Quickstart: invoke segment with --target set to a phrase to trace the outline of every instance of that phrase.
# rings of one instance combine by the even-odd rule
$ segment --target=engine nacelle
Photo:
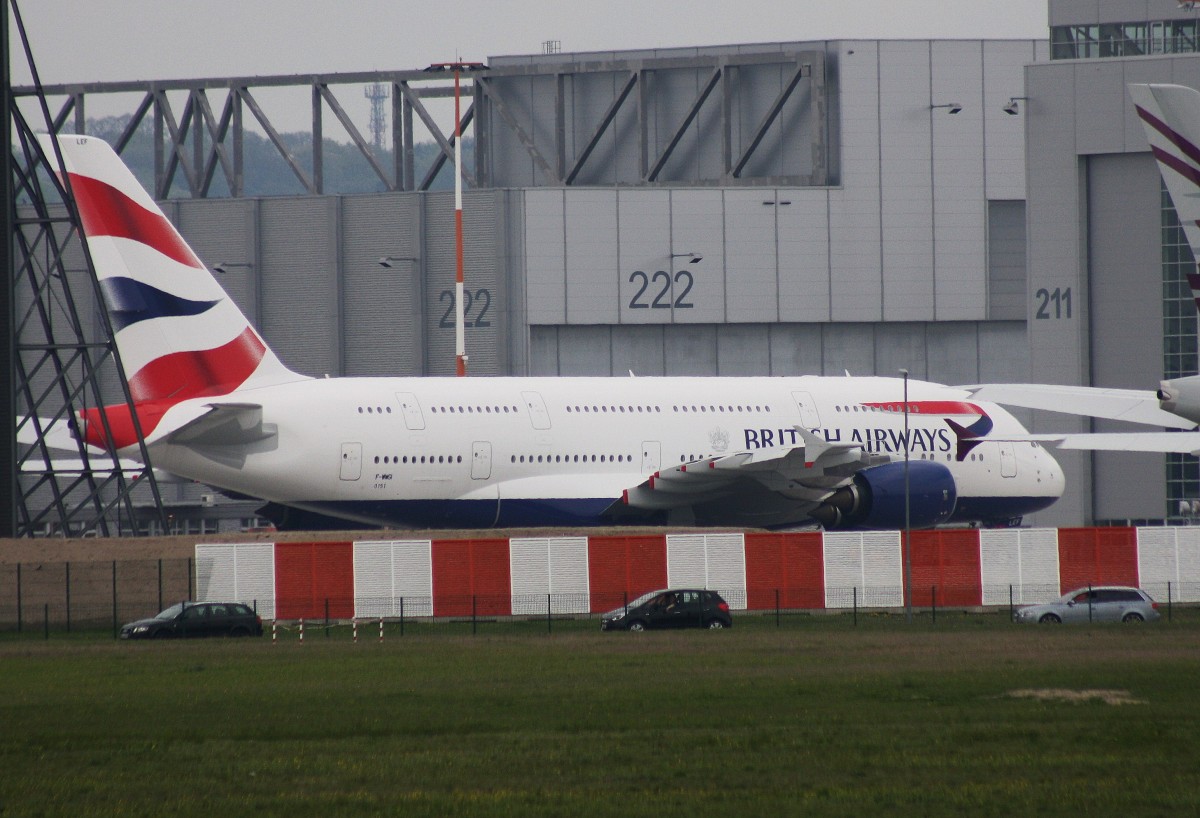
[[[905,463],[889,463],[859,471],[848,485],[839,489],[809,514],[827,529],[863,528],[876,529],[899,529],[905,526]],[[956,485],[952,475],[945,465],[929,461],[910,461],[908,501],[910,528],[929,528],[946,521],[953,514],[957,500]]]
[[[1160,381],[1160,387],[1157,394],[1162,409],[1180,416],[1193,422],[1200,423],[1200,375]]]

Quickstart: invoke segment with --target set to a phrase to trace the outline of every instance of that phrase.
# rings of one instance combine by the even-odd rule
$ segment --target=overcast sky
[[[821,39],[876,38],[1047,38],[1047,0],[859,0],[855,3],[806,0],[609,0],[414,2],[383,0],[17,0],[43,82],[52,83],[400,69],[413,69],[455,58],[483,60],[492,55],[539,53],[543,40],[559,39],[565,52]],[[16,85],[29,82],[23,59],[17,57],[12,65]]]
[[[44,84],[416,69],[454,59],[485,60],[492,55],[539,54],[543,40],[559,39],[563,51],[595,51],[785,41],[864,38],[1048,38],[1047,0],[860,0],[853,2],[802,0],[508,0],[445,2],[388,0],[15,0],[25,23],[37,68]],[[15,85],[30,84],[30,73],[18,49],[10,62]],[[88,115],[112,113],[93,97],[88,102]],[[10,38],[18,45],[15,25],[10,24]]]

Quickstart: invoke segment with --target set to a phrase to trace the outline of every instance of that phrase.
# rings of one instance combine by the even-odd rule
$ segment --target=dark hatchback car
[[[626,605],[602,615],[600,629],[639,631],[654,629],[697,628],[720,629],[732,627],[732,619],[729,605],[716,591],[702,589],[672,589],[651,592],[642,596]]]
[[[140,620],[124,625],[119,633],[121,639],[227,636],[237,637],[248,636],[262,636],[263,630],[261,618],[248,606],[240,603],[192,602],[182,602],[165,609],[154,617]]]

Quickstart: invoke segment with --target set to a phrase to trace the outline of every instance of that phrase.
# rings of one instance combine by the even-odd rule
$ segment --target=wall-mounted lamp
[[[944,108],[948,109],[948,113],[952,115],[957,114],[962,110],[962,104],[955,102],[951,103],[939,104],[933,104],[929,107],[932,109]]]
[[[254,265],[248,262],[232,262],[222,261],[215,264],[211,268],[214,272],[224,274],[230,269],[235,268],[241,268],[252,269]]]
[[[1011,97],[1006,105],[1002,109],[1007,115],[1015,115],[1019,113],[1018,101],[1027,101],[1028,97],[1020,96],[1022,97]]]
[[[418,261],[418,258],[405,256],[385,256],[378,259],[377,263],[384,268],[392,268],[393,266],[392,262],[397,261],[403,261],[415,263]]]
[[[692,252],[686,252],[682,253],[674,253],[670,254],[670,258],[688,257],[691,260],[687,263],[694,264],[699,262],[702,260],[702,256]]]

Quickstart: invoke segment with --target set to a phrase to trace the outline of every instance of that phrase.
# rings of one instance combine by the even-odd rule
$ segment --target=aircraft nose
[[[1047,495],[1060,499],[1065,489],[1065,477],[1061,466],[1046,448],[1040,446],[1035,449],[1035,461],[1040,482]]]

